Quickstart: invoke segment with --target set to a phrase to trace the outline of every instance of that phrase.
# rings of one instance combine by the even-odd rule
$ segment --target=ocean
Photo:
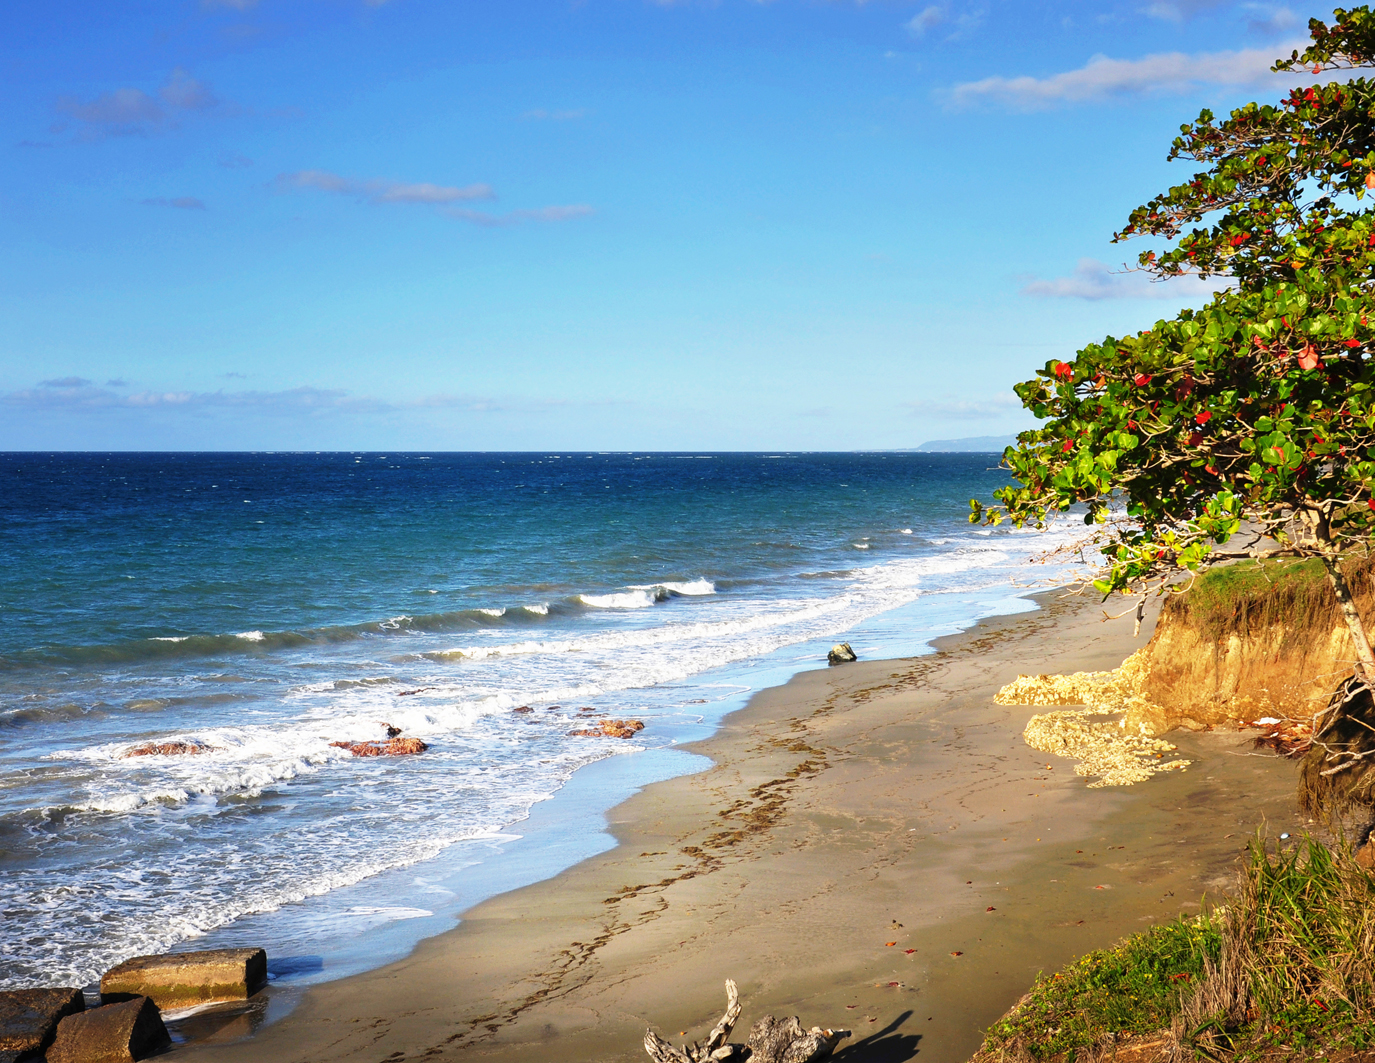
[[[1057,538],[967,525],[967,503],[1006,482],[993,454],[440,454],[7,454],[0,458],[0,987],[91,983],[112,963],[149,951],[265,943],[274,980],[307,984],[394,960],[478,899],[551,874],[609,845],[602,814],[647,781],[701,768],[703,759],[676,748],[704,736],[754,691],[824,663],[829,645],[844,638],[865,658],[911,656],[984,616],[1034,608],[1022,595],[1063,572],[1030,561]],[[422,755],[358,759],[332,742],[384,741],[389,726],[430,745]],[[640,719],[646,727],[631,739],[570,735],[600,717]],[[138,745],[181,742],[207,750],[198,754],[127,756]]]

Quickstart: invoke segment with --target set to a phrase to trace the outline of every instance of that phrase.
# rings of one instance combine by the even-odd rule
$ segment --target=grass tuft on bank
[[[1201,914],[1136,934],[1114,947],[1089,954],[1057,973],[1039,976],[1030,992],[988,1031],[976,1063],[1066,1063],[1111,1056],[1114,1045],[1135,1042],[1138,1060],[1203,1060],[1254,1061],[1311,1056],[1319,1052],[1329,1058],[1375,1049],[1375,881],[1345,843],[1330,848],[1309,837],[1284,848],[1254,842],[1235,895]]]
[[[1165,609],[1175,620],[1190,623],[1218,639],[1234,633],[1244,636],[1282,621],[1297,636],[1311,629],[1324,637],[1341,622],[1337,601],[1319,559],[1242,560],[1208,569],[1192,582],[1187,593],[1166,599]],[[1347,557],[1341,568],[1363,615],[1369,615],[1375,604],[1370,587],[1375,570],[1375,555]]]

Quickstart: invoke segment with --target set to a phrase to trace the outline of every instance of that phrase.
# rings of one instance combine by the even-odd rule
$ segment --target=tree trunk
[[[1357,671],[1362,679],[1368,684],[1375,682],[1375,658],[1361,618],[1353,602],[1349,588],[1341,572],[1339,556],[1324,553],[1321,559],[1337,598],[1342,615],[1350,631],[1358,662]]]

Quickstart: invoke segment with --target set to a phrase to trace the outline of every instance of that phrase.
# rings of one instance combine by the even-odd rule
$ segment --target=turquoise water
[[[83,983],[129,955],[250,934],[273,941],[278,957],[340,955],[275,973],[288,978],[391,958],[360,944],[383,927],[441,928],[464,903],[556,869],[604,844],[589,823],[633,787],[693,763],[672,747],[706,734],[753,690],[824,662],[825,648],[843,636],[866,656],[910,655],[980,615],[1023,608],[1018,587],[1054,573],[1026,564],[1045,538],[967,526],[967,502],[1005,482],[993,455],[337,454],[7,455],[0,461],[0,907],[0,984]],[[611,757],[630,758],[576,788],[583,815],[512,844],[528,816],[582,769]],[[358,760],[330,743],[381,739],[388,724],[431,745],[423,756]],[[571,736],[579,719],[633,716],[647,725],[632,741]],[[209,750],[198,755],[125,757],[141,742],[186,742]]]

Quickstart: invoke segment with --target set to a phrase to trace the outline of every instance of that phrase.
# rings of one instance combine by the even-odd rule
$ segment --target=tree
[[[1096,589],[1143,596],[1163,587],[1182,570],[1197,572],[1226,555],[1216,550],[1245,527],[1277,544],[1268,552],[1321,559],[1353,638],[1363,680],[1375,684],[1375,656],[1338,564],[1343,552],[1367,548],[1375,528],[1375,211],[1361,202],[1375,186],[1375,82],[1363,78],[1296,87],[1279,105],[1246,104],[1220,122],[1206,109],[1174,142],[1168,158],[1202,162],[1204,170],[1133,211],[1115,241],[1147,236],[1174,242],[1165,252],[1143,251],[1139,265],[1160,279],[1186,274],[1227,277],[1230,286],[1200,310],[1187,310],[1138,334],[1089,344],[1070,362],[1054,360],[1014,391],[1044,426],[1024,433],[1003,457],[1017,482],[995,493],[997,506],[971,501],[971,522],[1044,526],[1050,516],[1080,505],[1108,566]],[[1335,12],[1333,26],[1311,20],[1312,45],[1273,68],[1310,74],[1375,65],[1375,16],[1366,6]]]

